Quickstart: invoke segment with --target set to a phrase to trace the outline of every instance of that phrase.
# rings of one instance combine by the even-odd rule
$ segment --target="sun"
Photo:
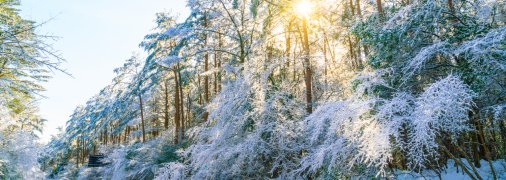
[[[313,9],[314,6],[312,2],[305,0],[300,0],[295,6],[295,12],[300,15],[306,17],[310,15],[312,13]]]

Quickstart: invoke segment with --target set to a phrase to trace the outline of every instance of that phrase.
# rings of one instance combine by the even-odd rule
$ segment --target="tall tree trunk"
[[[76,164],[77,168],[79,168],[80,160],[80,150],[79,152],[80,144],[78,139],[77,141],[76,156],[76,162],[77,160]]]
[[[125,134],[123,142],[125,143],[123,144],[127,144],[128,141],[126,140],[128,140],[129,130],[130,127],[128,125],[125,130]]]
[[[482,142],[480,141],[478,132],[470,132],[471,140],[471,148],[472,150],[474,163],[475,167],[480,168],[481,166],[481,162],[480,164],[481,157],[482,157],[480,153],[482,150],[480,152],[481,147],[480,146]],[[473,113],[470,112],[469,115],[471,118],[472,123],[477,130],[479,130],[480,118],[479,114]],[[478,112],[478,110],[474,110],[477,112]]]
[[[455,12],[453,2],[453,0],[447,0],[448,7],[451,13],[454,14]]]
[[[175,126],[174,139],[174,144],[178,144],[179,142],[180,120],[181,117],[180,112],[180,102],[179,97],[180,99],[179,89],[179,85],[178,74],[176,70],[174,70],[175,84],[174,104],[175,111],[174,122]]]
[[[214,80],[213,85],[214,92],[213,92],[215,96],[218,92],[218,70],[217,72],[218,68],[218,61],[217,54],[215,51],[214,56],[214,69],[215,69],[213,73]]]
[[[291,51],[291,31],[292,21],[290,21],[287,26],[285,34],[285,50],[286,66],[284,71],[283,72],[284,76],[283,79],[287,78],[289,75],[290,63],[291,57],[290,59]]]
[[[192,104],[192,99],[190,97],[191,91],[190,87],[187,94],[187,119],[188,119],[187,123],[187,127],[189,126],[191,125],[189,125],[193,117],[192,116],[191,110]]]
[[[145,142],[146,138],[145,140],[145,127],[144,120],[143,105],[142,97],[140,93],[139,93],[138,97],[139,97],[140,108],[141,114],[141,124],[142,128],[141,126],[142,130],[142,142]]]
[[[153,100],[151,110],[152,108],[152,112],[154,115],[153,119],[152,117],[151,128],[151,132],[152,138],[153,138],[157,137],[158,131],[157,133],[158,129],[159,123],[158,125],[159,119],[159,107],[158,102],[157,100]],[[118,137],[118,141],[120,144],[121,140],[121,137]]]
[[[187,94],[187,111],[186,115],[187,119],[185,127],[189,127],[190,125],[190,123],[192,119],[191,108],[191,104],[192,102],[190,96],[190,94],[191,92],[189,88],[189,92]]]
[[[376,0],[377,10],[379,14],[380,21],[383,21],[384,15],[383,9],[382,2],[381,0]]]
[[[311,69],[310,56],[309,42],[308,33],[307,20],[308,19],[304,18],[302,24],[303,37],[304,61],[305,77],[304,77],[306,89],[306,112],[308,113],[312,113],[312,73]]]
[[[360,39],[359,41],[358,37],[355,37],[354,40],[355,40],[353,44],[354,44],[354,47],[356,47],[356,53],[355,58],[357,62],[356,61],[357,66],[359,69],[363,67],[362,53],[361,48],[359,44]]]
[[[354,69],[357,69],[357,63],[355,55],[356,55],[353,48],[353,44],[351,40],[351,34],[350,34],[347,39],[348,40],[349,52],[352,65],[353,70]]]
[[[323,48],[324,64],[324,82],[326,86],[328,83],[327,76],[328,78],[327,62],[328,64],[327,51],[327,36],[324,30],[323,35],[324,35],[323,40]]]
[[[356,3],[357,15],[358,15],[361,20],[363,16],[362,15],[361,9],[360,0],[357,0]],[[363,46],[364,57],[366,58],[366,61],[369,53],[369,49],[367,45],[365,44],[361,46]],[[360,39],[359,40],[360,42]]]
[[[490,156],[490,151],[485,141],[485,133],[484,133],[482,124],[480,123],[478,127],[479,138],[481,143],[482,143],[482,147],[484,152],[484,156],[487,161],[489,165],[489,167],[493,176],[493,179],[496,180],[497,178],[497,176],[495,170],[491,161],[492,161],[491,154]],[[492,127],[494,127],[493,124]],[[494,136],[494,134],[491,135]]]
[[[206,49],[206,52],[204,56],[204,73],[206,74],[204,78],[204,84],[205,98],[205,102],[206,104],[209,103],[209,75],[208,77],[207,72],[209,69],[209,54]],[[207,48],[207,42],[208,40],[207,33],[204,33],[204,48]],[[208,24],[206,15],[204,18],[204,28],[207,28]]]
[[[164,87],[165,85],[164,92],[165,97],[164,98],[165,102],[164,106],[164,127],[167,131],[169,123],[169,97],[168,82],[166,81],[164,81]]]
[[[353,0],[349,0],[349,6],[352,17],[355,13],[355,8],[354,10]]]
[[[206,75],[204,77],[204,99],[206,104],[209,103],[210,96],[209,87],[209,75],[207,75],[207,71],[209,70],[208,56],[207,52],[204,57],[204,72]]]
[[[481,159],[480,156],[478,149],[478,147],[477,134],[473,132],[470,133],[471,139],[471,146],[473,155],[474,165],[475,167],[479,168],[481,167],[480,160]]]
[[[217,71],[217,80],[218,88],[218,92],[221,91],[221,83],[222,73],[221,69],[222,61],[222,54],[221,52],[217,52],[218,58],[217,57],[218,62]],[[218,49],[221,50],[223,46],[223,42],[221,34],[219,34],[218,37]]]
[[[201,86],[201,77],[199,74],[198,77],[197,82],[199,91],[198,92],[198,103],[199,105],[203,105],[203,100],[201,99],[203,99],[201,91],[200,92]]]
[[[362,18],[361,8],[360,1],[362,0],[357,0],[356,3],[356,7],[357,15],[360,17],[358,18]]]
[[[295,42],[294,47],[292,53],[293,58],[292,59],[293,61],[292,66],[293,68],[292,73],[293,71],[292,78],[293,80],[292,81],[296,82],[297,78],[296,75],[297,77],[297,71],[298,73],[296,66],[296,58],[297,50],[299,42],[298,43],[298,38],[295,38]],[[295,88],[295,86],[292,87]]]
[[[83,154],[83,158],[82,160],[83,166],[86,160],[87,155],[88,157],[88,148],[86,146],[86,141],[83,140],[83,150],[84,148]]]
[[[179,79],[178,77],[179,83],[179,92],[180,98],[179,97],[180,104],[179,102],[180,108],[180,112],[181,116],[180,123],[180,133],[181,133],[179,137],[182,139],[184,138],[185,124],[184,107],[184,95],[182,81],[182,77],[180,71],[178,71],[178,73]],[[180,67],[179,62],[178,64],[178,70]]]

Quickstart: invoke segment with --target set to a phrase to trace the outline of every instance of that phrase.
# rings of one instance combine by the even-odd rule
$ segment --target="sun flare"
[[[312,13],[314,5],[312,2],[306,0],[302,0],[298,2],[295,7],[295,10],[297,14],[307,17],[308,16]]]

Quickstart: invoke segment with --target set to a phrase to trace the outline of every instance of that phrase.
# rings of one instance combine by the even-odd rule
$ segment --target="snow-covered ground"
[[[395,171],[396,179],[430,179],[430,180],[434,179],[453,180],[471,180],[472,178],[467,175],[460,167],[456,167],[453,160],[449,160],[447,163],[448,168],[440,172],[440,175],[434,171],[430,170],[426,170],[419,173],[402,171]],[[497,160],[492,162],[493,167],[496,173],[497,179],[506,179],[506,160]],[[494,179],[489,163],[484,160],[480,160],[481,167],[476,169],[482,179]],[[461,159],[461,162],[464,163],[467,168],[473,173],[469,165],[465,159]]]

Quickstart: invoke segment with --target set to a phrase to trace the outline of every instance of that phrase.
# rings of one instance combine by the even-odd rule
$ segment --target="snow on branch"
[[[157,60],[157,64],[158,64],[164,67],[171,68],[172,68],[172,66],[178,62],[182,61],[180,60],[182,59],[177,56],[175,56],[171,55],[173,56],[168,56],[165,58],[158,61]]]
[[[425,168],[425,162],[430,159],[439,156],[437,151],[438,145],[435,138],[440,132],[444,132],[454,136],[470,129],[466,123],[469,117],[469,112],[473,104],[472,99],[474,95],[466,84],[463,83],[457,76],[449,75],[449,76],[430,85],[421,96],[417,98],[416,107],[413,115],[412,126],[412,132],[409,137],[410,141],[410,145],[408,153],[408,158],[412,168]]]
[[[487,71],[488,69],[497,70],[504,72],[506,71],[506,27],[502,27],[491,31],[486,34],[482,37],[471,40],[463,43],[455,49],[454,54],[464,57],[474,65],[475,69],[479,69]]]
[[[403,68],[402,71],[404,75],[403,78],[404,82],[405,81],[410,78],[416,73],[420,71],[427,63],[429,61],[437,55],[440,54],[448,54],[449,49],[448,48],[449,44],[446,42],[438,42],[429,46],[422,48],[415,57],[409,60]]]
[[[166,164],[161,168],[160,169],[155,178],[155,180],[162,180],[167,179],[178,180],[182,180],[186,179],[185,173],[185,169],[186,167],[184,164],[175,162],[171,162]]]
[[[397,149],[407,152],[411,168],[424,168],[427,161],[437,158],[438,144],[435,139],[442,133],[449,134],[453,137],[464,131],[470,130],[467,123],[474,93],[457,76],[449,75],[449,76],[430,85],[420,96],[416,97],[407,92],[398,92],[389,99],[384,99],[371,96],[366,98],[355,96],[348,100],[322,105],[304,120],[305,133],[308,153],[301,161],[301,167],[292,173],[300,175],[309,174],[315,175],[323,169],[329,172],[337,168],[345,173],[347,169],[359,164],[369,168],[374,168],[377,176],[385,176],[390,174],[388,164],[393,158],[393,152]],[[339,162],[347,160],[348,164],[343,164]]]

